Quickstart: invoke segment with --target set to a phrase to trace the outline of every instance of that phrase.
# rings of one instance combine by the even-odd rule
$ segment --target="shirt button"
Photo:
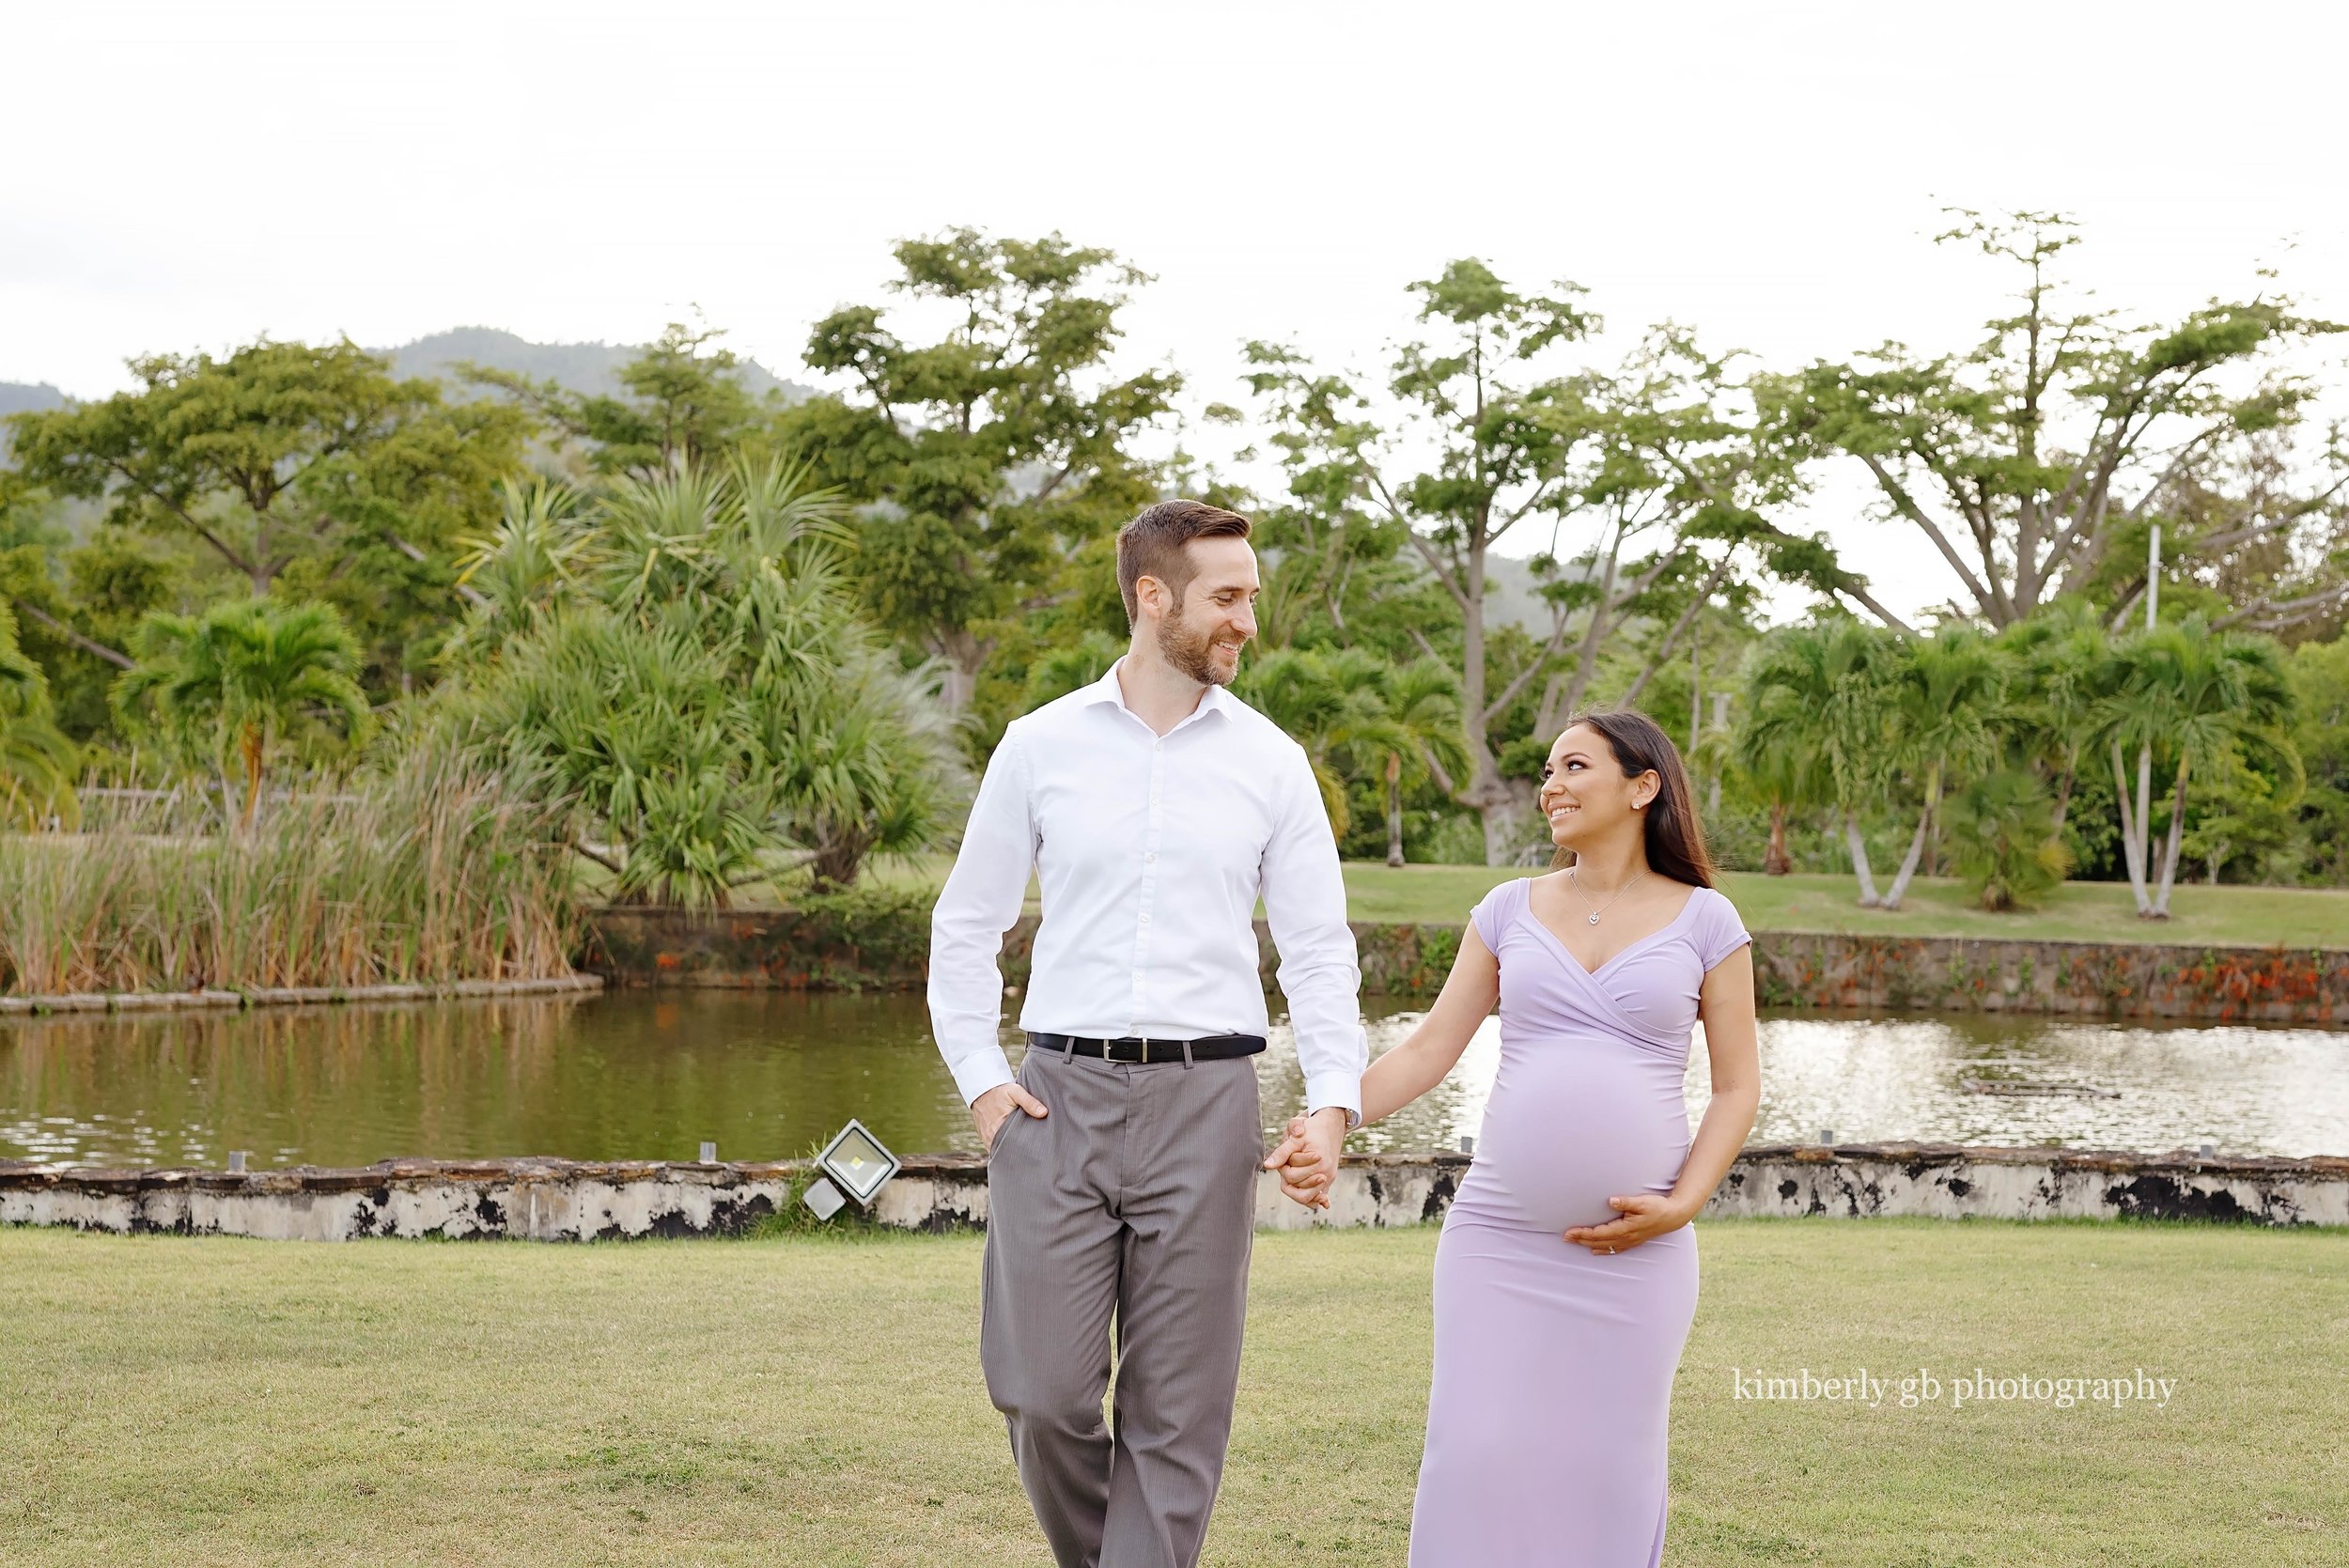
[[[1150,921],[1150,913],[1144,910],[1140,916],[1140,923],[1146,925]]]
[[[1158,857],[1155,852],[1146,852],[1144,859],[1146,863],[1155,863]]]

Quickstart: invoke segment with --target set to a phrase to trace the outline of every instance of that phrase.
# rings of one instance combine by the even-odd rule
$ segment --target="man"
[[[988,1153],[989,1220],[983,1269],[982,1367],[1035,1514],[1061,1568],[1186,1568],[1197,1560],[1224,1461],[1240,1357],[1261,1128],[1254,1063],[1268,1022],[1252,916],[1260,894],[1275,939],[1308,1094],[1305,1125],[1274,1159],[1290,1198],[1312,1203],[1321,1193],[1286,1184],[1287,1155],[1330,1158],[1358,1115],[1367,1048],[1358,1006],[1359,970],[1333,838],[1308,759],[1278,727],[1224,691],[1254,629],[1258,574],[1245,517],[1194,501],[1168,501],[1143,509],[1117,536],[1118,580],[1133,632],[1128,650],[1101,680],[1014,722],[988,764],[957,862],[934,911],[928,997],[935,1034]],[[1016,1078],[999,1044],[1001,939],[1019,916],[1032,868],[1042,885],[1043,917],[1020,1022],[1029,1044]],[[1114,1320],[1118,1356],[1113,1430],[1101,1418]]]

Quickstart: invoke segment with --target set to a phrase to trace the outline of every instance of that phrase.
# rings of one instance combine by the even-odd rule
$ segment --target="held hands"
[[[1598,1225],[1571,1227],[1563,1233],[1564,1240],[1584,1246],[1598,1254],[1621,1253],[1632,1247],[1679,1228],[1693,1219],[1693,1212],[1668,1194],[1641,1193],[1609,1198],[1609,1206],[1618,1211],[1617,1217]]]
[[[1330,1190],[1338,1164],[1340,1148],[1346,1133],[1346,1113],[1343,1108],[1330,1107],[1307,1115],[1295,1116],[1287,1125],[1284,1138],[1264,1160],[1264,1169],[1278,1172],[1283,1194],[1305,1207],[1327,1209],[1330,1203]]]
[[[970,1111],[984,1151],[990,1152],[1002,1126],[1017,1110],[1031,1117],[1043,1118],[1049,1114],[1049,1108],[1015,1081],[999,1085],[985,1092],[971,1102]]]

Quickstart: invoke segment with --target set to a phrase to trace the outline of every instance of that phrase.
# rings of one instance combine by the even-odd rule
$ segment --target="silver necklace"
[[[1587,923],[1592,925],[1599,924],[1601,914],[1647,874],[1647,868],[1643,868],[1625,884],[1605,905],[1592,907],[1588,898],[1579,887],[1579,866],[1570,868],[1567,873],[1570,883],[1590,912],[1587,917]]]

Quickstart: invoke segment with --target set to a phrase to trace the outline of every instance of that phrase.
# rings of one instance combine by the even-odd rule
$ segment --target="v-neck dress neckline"
[[[1568,962],[1587,977],[1595,979],[1626,957],[1672,934],[1686,920],[1705,890],[1691,887],[1679,911],[1664,925],[1621,949],[1595,968],[1586,966],[1566,942],[1532,909],[1530,879],[1521,908],[1524,918],[1550,940]]]

